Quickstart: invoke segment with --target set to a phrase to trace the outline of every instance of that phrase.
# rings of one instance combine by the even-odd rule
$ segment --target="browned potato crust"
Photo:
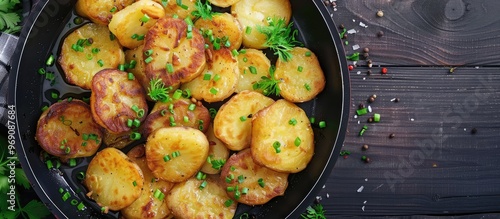
[[[207,0],[214,5],[221,7],[227,7],[232,5],[236,3],[241,0]]]
[[[209,142],[203,132],[189,127],[163,127],[155,131],[147,138],[146,147],[146,154],[148,166],[156,177],[171,182],[181,182],[186,180],[195,174],[201,167],[206,160],[208,155]]]
[[[110,21],[114,13],[115,13],[121,10],[135,1],[133,0],[78,0],[75,7],[77,14],[90,19],[92,22],[103,25],[107,25]]]
[[[222,169],[220,177],[223,182],[225,188],[230,187],[239,189],[240,194],[239,198],[235,197],[236,191],[227,191],[228,195],[239,202],[250,205],[258,205],[263,204],[275,197],[284,195],[286,189],[288,185],[288,173],[283,173],[277,172],[263,166],[256,164],[253,160],[250,149],[245,149],[231,156]],[[247,194],[241,194],[243,189],[248,189]],[[264,184],[263,188],[259,183],[260,179]]]
[[[208,175],[205,180],[199,180],[193,177],[184,182],[175,185],[173,189],[169,193],[166,198],[167,198],[168,208],[171,209],[173,215],[179,219],[203,219],[208,218],[229,219],[233,219],[237,206],[236,201],[227,208],[224,203],[228,200],[230,200],[229,196],[227,195],[223,186],[216,176]],[[206,180],[206,186],[202,189],[200,189],[200,185]]]
[[[288,61],[283,61],[279,59],[276,64],[275,78],[282,81],[278,85],[281,91],[281,96],[291,102],[305,102],[314,98],[324,89],[326,81],[323,72],[315,54],[307,48],[295,47],[290,52],[292,59]]]
[[[228,13],[220,13],[213,15],[211,20],[207,19],[198,19],[194,25],[201,31],[206,31],[211,30],[215,38],[223,39],[223,37],[227,37],[230,43],[230,47],[225,47],[231,50],[235,49],[239,49],[242,43],[243,33],[239,23],[237,19]],[[213,50],[213,45],[208,38],[206,41]],[[223,43],[221,46],[222,47],[226,46]]]
[[[195,5],[196,0],[182,0],[182,5],[186,5],[187,9],[185,9],[177,4],[177,1],[171,0],[166,1],[166,5],[164,1],[160,0],[154,0],[159,3],[164,7],[165,11],[165,17],[172,17],[176,15],[181,19],[183,19],[189,16],[192,20],[194,17],[191,13],[196,10]]]
[[[109,132],[117,134],[129,131],[134,127],[127,127],[127,121],[137,119],[142,122],[144,121],[148,112],[148,106],[146,100],[146,96],[145,92],[140,84],[137,80],[128,80],[128,73],[113,69],[106,69],[97,73],[92,80],[92,90],[90,102],[92,114],[97,123],[106,128]],[[144,111],[142,118],[133,109],[133,105]]]
[[[36,139],[42,148],[49,154],[59,157],[64,160],[71,158],[84,157],[93,155],[101,145],[103,133],[102,129],[92,118],[91,111],[89,105],[80,100],[76,100],[68,101],[67,99],[60,102],[55,103],[42,113],[38,121],[36,133]],[[90,135],[91,133],[95,138],[84,140],[84,135]]]
[[[149,57],[145,55],[143,60],[152,59],[146,66],[145,72],[149,80],[160,78],[166,86],[176,86],[182,83],[190,81],[202,72],[206,64],[205,51],[204,47],[205,43],[204,39],[197,28],[192,29],[192,39],[187,39],[187,32],[188,26],[184,20],[164,17],[158,20],[154,26],[147,33],[143,50],[144,54],[151,50],[152,54]],[[174,72],[168,72],[167,65],[172,66]]]
[[[132,161],[122,152],[115,148],[106,148],[96,154],[96,155],[91,161],[88,166],[84,183],[88,190],[87,196],[95,201],[101,206],[109,208],[109,210],[119,210],[132,204],[141,194],[144,183],[144,180],[142,172],[138,165]]]
[[[245,49],[245,53],[240,52],[238,56],[238,63],[240,75],[239,76],[238,84],[236,88],[236,92],[238,93],[244,90],[251,90],[262,93],[262,90],[254,90],[252,85],[261,80],[262,77],[269,77],[269,70],[271,66],[271,62],[261,50],[251,49]]]
[[[109,36],[110,32],[106,26],[88,23],[72,32],[65,38],[61,49],[61,53],[58,59],[60,65],[64,72],[67,82],[78,86],[84,89],[90,89],[93,76],[99,71],[108,68],[117,68],[119,64],[123,63],[125,59],[121,46],[117,40],[110,40]],[[85,40],[82,46],[82,51],[75,51],[72,45],[76,45],[79,40]],[[94,49],[99,49],[96,53]]]
[[[120,133],[118,134],[109,132],[109,130],[105,129],[104,130],[104,135],[103,139],[104,143],[107,147],[112,147],[120,149],[122,149],[131,143],[135,141],[130,138],[131,131]]]
[[[221,171],[222,167],[222,166],[219,168],[214,168],[213,164],[220,164],[220,160],[225,162],[229,156],[230,151],[229,150],[223,142],[221,141],[214,135],[213,124],[210,124],[209,128],[206,133],[205,133],[209,142],[209,150],[208,155],[207,162],[205,162],[201,169],[202,172],[209,174],[217,174]],[[217,165],[215,165],[215,167],[217,167]]]
[[[145,46],[141,45],[136,48],[128,50],[125,51],[125,57],[126,63],[130,63],[133,59],[136,63],[135,67],[127,69],[127,71],[133,73],[135,77],[141,84],[145,91],[147,91],[149,87],[150,80],[147,77],[145,73],[145,65],[143,55],[143,49],[144,47]],[[149,100],[149,95],[147,97]]]
[[[149,136],[152,132],[159,128],[166,127],[171,127],[178,126],[189,127],[193,128],[198,129],[203,132],[206,132],[210,124],[210,115],[207,108],[200,104],[196,106],[194,110],[188,110],[189,106],[194,103],[191,100],[183,98],[164,103],[157,102],[154,109],[154,112],[150,113],[147,117],[141,128],[142,132],[145,137]],[[184,121],[185,116],[187,116],[188,122]],[[169,108],[171,107],[172,104],[172,113]],[[171,119],[173,118],[173,124]]]
[[[143,173],[144,181],[143,191],[139,197],[130,205],[124,208],[119,212],[127,219],[141,219],[145,218],[152,219],[162,219],[171,216],[170,211],[167,207],[166,199],[154,197],[155,192],[159,191],[165,195],[170,191],[174,184],[166,181],[155,178],[150,169],[148,168],[145,155],[145,150],[144,145],[140,145],[133,148],[127,153],[128,157],[140,167]]]
[[[254,115],[252,123],[252,134],[251,151],[255,162],[259,164],[280,172],[296,173],[304,169],[311,160],[314,153],[314,134],[309,119],[306,114],[301,108],[290,102],[284,99],[280,99],[268,107],[263,109]],[[296,142],[300,143],[297,146]],[[296,140],[299,138],[300,142]]]

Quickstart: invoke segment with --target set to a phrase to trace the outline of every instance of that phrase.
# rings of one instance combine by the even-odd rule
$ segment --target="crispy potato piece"
[[[117,40],[110,40],[109,36],[110,32],[106,26],[89,23],[74,31],[65,38],[63,43],[58,61],[64,72],[67,82],[78,86],[85,89],[90,89],[93,76],[100,70],[108,68],[117,68],[119,64],[123,63],[125,59],[121,46]],[[76,51],[73,47],[78,44],[79,39],[82,43],[81,47],[82,51]]]
[[[146,149],[146,154],[148,166],[156,177],[171,182],[181,182],[186,180],[195,174],[201,167],[206,160],[208,155],[209,144],[205,134],[197,129],[186,127],[165,127],[156,130],[147,138]]]
[[[289,51],[293,58],[287,62],[280,59],[279,58],[276,65],[275,78],[282,81],[278,85],[281,90],[281,96],[291,102],[305,102],[314,98],[324,89],[326,81],[324,74],[317,58],[308,48],[296,47]]]
[[[128,219],[141,219],[145,218],[152,219],[161,219],[172,216],[169,209],[167,207],[166,199],[162,198],[157,198],[153,195],[156,193],[162,195],[158,191],[166,195],[174,185],[173,183],[162,180],[156,179],[147,165],[144,145],[140,145],[131,149],[127,154],[128,157],[140,167],[143,173],[144,179],[143,193],[130,205],[124,208],[120,211],[123,216]]]
[[[144,59],[146,63],[146,74],[149,80],[159,78],[161,78],[166,87],[171,86],[176,86],[182,83],[190,81],[198,76],[204,69],[206,64],[205,51],[204,47],[205,43],[203,37],[197,28],[191,28],[192,39],[187,39],[188,26],[184,20],[164,17],[156,22],[155,26],[150,29],[147,34],[145,44],[143,51],[145,54],[151,52],[150,56],[145,55]],[[153,60],[146,62],[149,59]]]
[[[237,60],[232,55],[231,51],[226,48],[222,48],[219,50],[207,50],[212,58],[209,59],[207,67],[202,74],[193,80],[180,86],[183,90],[190,89],[193,97],[199,100],[203,99],[207,102],[216,102],[224,100],[233,94],[238,83],[239,70]],[[210,76],[210,80],[204,80],[207,77]]]
[[[212,32],[214,38],[223,39],[221,38],[227,37],[227,39],[230,43],[229,47],[226,47],[231,50],[235,49],[239,49],[242,43],[243,33],[239,23],[237,19],[228,13],[219,13],[213,15],[211,20],[205,19],[198,19],[194,25],[203,32],[210,31]],[[213,43],[209,40],[207,35],[206,41],[213,50]],[[220,47],[225,47],[225,46],[225,42],[219,43]]]
[[[233,218],[238,204],[235,202],[228,207],[225,206],[225,202],[230,199],[221,183],[216,176],[208,175],[205,180],[199,180],[193,177],[184,182],[175,185],[166,197],[168,207],[176,218],[182,219],[203,218],[214,218],[229,219]],[[205,181],[206,183],[205,187],[201,190],[200,187]]]
[[[252,131],[252,116],[260,110],[274,103],[274,100],[259,93],[254,91],[250,91],[246,90],[234,96],[220,108],[214,119],[214,130],[215,136],[225,143],[230,150],[238,151],[250,147]]]
[[[130,138],[132,131],[130,131],[122,133],[117,134],[109,132],[108,130],[104,129],[104,135],[103,140],[105,145],[109,147],[113,147],[118,149],[122,149],[131,143],[135,141]]]
[[[164,7],[165,11],[165,17],[169,17],[170,18],[174,16],[175,15],[179,17],[180,19],[184,19],[188,17],[188,16],[192,19],[196,18],[192,15],[192,12],[196,10],[195,4],[197,0],[181,0],[182,4],[180,5],[177,4],[177,1],[171,0],[154,0],[159,3]]]
[[[123,72],[116,69],[106,69],[97,73],[92,80],[92,91],[90,99],[92,114],[97,123],[112,133],[117,134],[131,131],[134,127],[127,127],[127,121],[137,119],[141,122],[145,120],[148,110],[148,106],[146,100],[145,92],[140,84],[137,80],[129,80],[127,72]],[[133,108],[137,108],[138,113]],[[142,111],[142,116],[139,111]]]
[[[189,106],[194,103],[190,100],[185,98],[181,98],[176,100],[175,99],[170,102],[162,103],[163,102],[158,102],[155,104],[154,111],[149,114],[146,119],[141,128],[144,136],[148,136],[158,128],[180,126],[185,127],[189,127],[193,128],[198,129],[203,132],[207,131],[210,124],[210,115],[207,108],[200,104],[195,107],[194,110],[189,110]],[[186,122],[185,117],[188,117]]]
[[[160,18],[164,17],[165,13],[162,5],[152,0],[140,0],[130,5],[114,14],[108,26],[110,31],[114,34],[122,46],[132,49],[142,45],[145,35],[148,31],[156,22]],[[143,19],[147,14],[148,18],[145,23]]]
[[[208,155],[207,162],[205,162],[201,169],[202,172],[209,174],[218,174],[221,170],[223,164],[229,156],[230,151],[222,141],[221,141],[214,135],[213,124],[211,124],[208,129],[206,133],[205,133],[209,142],[209,150]]]
[[[267,18],[284,18],[287,25],[290,20],[292,11],[289,0],[241,0],[231,6],[231,12],[239,21],[244,32],[243,37],[243,45],[246,47],[258,49],[263,49],[267,47],[263,44],[266,42],[266,36],[258,31],[257,26],[268,26]],[[250,33],[247,33],[247,27],[248,29]]]
[[[103,131],[101,127],[93,120],[89,105],[80,100],[65,100],[53,104],[42,113],[37,124],[36,135],[36,139],[42,148],[49,154],[59,157],[64,161],[70,158],[85,157],[94,155],[97,150],[100,146],[102,141]],[[92,135],[91,140],[87,137]]]
[[[231,156],[223,167],[220,178],[224,183],[224,188],[234,188],[234,191],[227,191],[228,195],[240,203],[251,205],[257,205],[264,204],[275,197],[284,195],[286,189],[288,185],[288,173],[277,172],[254,162],[251,151],[250,149],[245,149]],[[244,194],[246,189],[248,192]]]
[[[102,25],[107,25],[110,21],[113,16],[113,14],[123,9],[134,2],[134,0],[78,0],[75,7],[77,14],[84,17],[89,18],[93,22]]]
[[[238,58],[238,64],[240,73],[237,87],[236,88],[236,92],[238,93],[244,90],[251,90],[262,93],[262,90],[253,90],[253,84],[261,80],[262,76],[269,77],[269,70],[271,66],[270,60],[266,56],[261,50],[251,49],[245,49],[245,53],[239,53]]]
[[[132,204],[141,194],[144,183],[143,173],[137,164],[130,160],[124,153],[117,149],[109,147],[111,148],[106,148],[96,154],[96,155],[91,161],[88,166],[84,183],[88,190],[87,196],[95,201],[100,206],[109,208],[109,210],[120,210]]]
[[[295,173],[304,169],[311,159],[314,153],[314,137],[312,127],[306,114],[301,108],[286,100],[280,99],[273,104],[255,114],[252,123],[252,138],[251,147],[252,155],[256,163],[263,165],[276,171],[282,172]]]
[[[134,68],[130,68],[126,71],[133,73],[135,77],[141,84],[145,91],[148,91],[148,89],[150,81],[147,77],[145,73],[145,65],[143,57],[143,45],[141,45],[133,49],[127,50],[125,52],[125,59],[126,63],[131,63],[133,59],[136,64],[135,64]],[[149,96],[146,97],[149,99]]]
[[[211,4],[221,7],[228,7],[236,3],[241,0],[208,0]]]

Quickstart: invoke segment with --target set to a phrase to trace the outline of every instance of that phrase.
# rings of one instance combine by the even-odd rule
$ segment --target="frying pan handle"
[[[19,37],[11,35],[10,34],[0,33],[0,124],[6,126],[7,122],[7,109],[8,105],[7,100],[8,95],[9,77],[10,60],[15,50],[17,43]]]

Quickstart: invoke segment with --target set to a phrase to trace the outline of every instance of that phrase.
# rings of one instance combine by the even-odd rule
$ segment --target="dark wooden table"
[[[348,32],[344,47],[348,55],[359,51],[361,58],[350,73],[351,89],[351,109],[347,135],[343,148],[352,153],[346,158],[339,158],[328,180],[319,195],[327,212],[327,218],[382,216],[416,218],[434,216],[446,216],[450,218],[500,218],[500,15],[500,0],[338,0],[332,4],[327,4],[335,24],[344,26]],[[371,106],[373,112],[366,115],[355,117],[359,103]],[[379,113],[382,120],[378,123],[367,123],[367,119],[374,113]],[[368,103],[367,99],[373,94],[378,95],[374,103]],[[357,135],[365,124],[369,129],[361,136]],[[364,47],[369,48],[368,58],[364,59],[363,52]],[[362,162],[362,156],[369,157],[370,163]],[[366,152],[361,149],[364,144],[370,145]],[[371,59],[372,67],[368,68],[367,59]],[[382,68],[387,68],[387,74],[381,74]],[[384,16],[377,16],[377,11],[382,11]]]

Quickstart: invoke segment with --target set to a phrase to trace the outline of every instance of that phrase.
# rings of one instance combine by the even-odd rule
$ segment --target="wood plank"
[[[383,0],[363,1],[358,0],[344,1],[338,0],[336,4],[336,12],[333,7],[328,7],[332,13],[334,21],[338,24],[343,24],[347,30],[354,29],[359,32],[352,34],[347,34],[349,45],[345,47],[347,54],[353,53],[352,45],[358,44],[362,48],[358,52],[367,46],[370,50],[370,57],[376,65],[432,65],[455,66],[498,65],[500,44],[498,40],[500,29],[498,12],[500,8],[500,1],[494,0],[425,0],[387,1]],[[377,10],[381,10],[385,13],[383,17],[376,17]],[[379,31],[384,31],[383,37],[376,37]],[[366,28],[359,26],[360,22],[367,24]]]
[[[369,69],[357,67],[350,74],[352,88],[350,118],[347,134],[343,149],[348,150],[352,153],[347,159],[339,158],[330,177],[321,192],[322,202],[331,215],[440,215],[500,212],[500,172],[498,168],[500,164],[500,116],[498,112],[500,105],[500,68],[479,68],[465,67],[456,69],[451,75],[446,67],[390,67],[388,75],[374,74],[368,76],[364,73]],[[363,103],[372,108],[373,112],[356,118],[354,115],[359,103]],[[367,119],[374,113],[381,113],[381,121],[377,123],[367,123]],[[370,104],[366,100],[372,93],[377,95],[376,101]],[[360,137],[359,130],[366,124],[369,129]],[[368,157],[373,161],[367,164],[360,160],[363,155]],[[369,144],[369,149],[365,151],[360,150],[363,144]],[[477,128],[477,133],[471,135],[471,128]],[[379,72],[380,68],[372,68],[373,72]],[[394,102],[392,98],[399,98],[400,102]],[[396,134],[394,138],[387,137],[392,133]],[[363,186],[362,192],[356,191]]]

